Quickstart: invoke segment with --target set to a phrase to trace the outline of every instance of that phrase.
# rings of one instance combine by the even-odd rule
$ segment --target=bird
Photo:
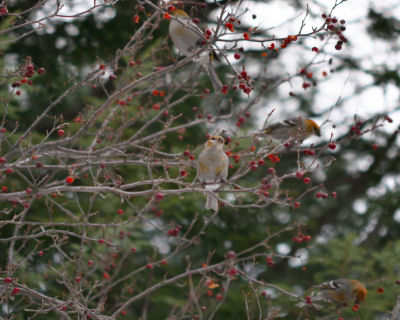
[[[216,190],[221,184],[213,184],[213,183],[225,181],[228,175],[228,166],[229,160],[223,149],[224,143],[225,142],[223,137],[216,135],[210,137],[207,141],[197,160],[197,177],[202,184],[208,184],[205,189]],[[207,211],[210,209],[216,212],[218,211],[218,199],[210,193],[208,193],[205,207]]]
[[[170,12],[177,19],[171,19],[169,25],[169,34],[175,47],[185,56],[189,56],[192,55],[206,44],[206,40],[201,29],[193,22],[188,14],[183,9],[175,9]],[[215,92],[220,92],[223,86],[212,64],[212,62],[216,56],[212,49],[211,49],[198,54],[200,55],[193,60],[202,66],[210,77]]]
[[[263,129],[261,134],[257,135],[264,135],[269,136],[281,142],[283,142],[289,139],[293,139],[297,140],[301,142],[310,137],[314,135],[321,136],[320,128],[317,123],[310,119],[301,117],[295,118],[287,119],[282,122],[276,123],[269,126]]]
[[[318,301],[323,301],[329,303],[335,303],[339,306],[345,306],[349,304],[357,305],[361,302],[365,300],[367,295],[367,290],[364,285],[357,280],[351,279],[337,279],[324,282],[314,288],[320,289],[317,291],[313,291],[311,295],[308,300],[316,309],[322,309],[322,306],[314,303]],[[297,305],[303,308],[307,303],[302,302]]]

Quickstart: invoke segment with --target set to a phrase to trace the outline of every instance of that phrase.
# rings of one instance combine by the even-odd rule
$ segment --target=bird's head
[[[313,120],[309,119],[304,119],[304,125],[306,132],[310,134],[311,135],[316,135],[320,137],[320,135],[321,137],[320,128]]]
[[[350,282],[352,283],[352,287],[353,295],[355,296],[356,304],[365,300],[367,295],[367,290],[359,281],[355,280],[350,280]]]
[[[206,148],[212,148],[214,147],[223,148],[224,143],[225,141],[223,137],[216,135],[215,136],[211,136],[206,143]]]
[[[172,15],[178,18],[189,18],[189,16],[184,10],[180,9],[176,9],[171,12]]]

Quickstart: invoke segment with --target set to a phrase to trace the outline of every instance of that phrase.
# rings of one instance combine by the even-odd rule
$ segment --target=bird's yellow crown
[[[189,16],[184,10],[180,9],[176,9],[172,11],[172,15],[179,18],[179,17],[184,18],[189,18]]]
[[[318,136],[320,136],[320,128],[313,120],[309,119],[305,119],[304,122],[305,128],[307,132],[312,132]]]
[[[351,283],[352,281],[353,292],[355,293],[356,299],[359,302],[364,301],[367,295],[367,290],[359,281],[355,280],[350,280]]]

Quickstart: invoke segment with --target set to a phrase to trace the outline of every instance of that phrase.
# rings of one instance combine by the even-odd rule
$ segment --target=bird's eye
[[[215,137],[212,137],[211,140],[214,140],[212,141],[216,140]]]
[[[224,139],[221,137],[219,137],[218,140],[219,143],[223,144],[224,143]]]

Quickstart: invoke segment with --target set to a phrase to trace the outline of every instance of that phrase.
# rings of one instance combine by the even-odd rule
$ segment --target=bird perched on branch
[[[365,300],[367,295],[367,289],[359,281],[350,279],[338,279],[325,282],[315,287],[316,290],[314,290],[309,298],[307,302],[302,302],[298,304],[299,307],[303,307],[308,304],[311,305],[317,309],[322,309],[322,306],[318,304],[315,304],[315,302],[322,301],[329,303],[335,303],[339,306],[344,306],[352,304],[357,305],[361,302]]]
[[[224,138],[220,136],[211,136],[208,140],[198,158],[197,165],[197,176],[202,184],[207,182],[206,189],[214,190],[218,188],[221,184],[212,184],[216,182],[223,182],[227,178],[228,172],[228,157],[223,150],[224,142]],[[211,209],[218,212],[218,199],[208,192],[207,196],[206,209]]]
[[[271,137],[282,142],[292,138],[301,142],[306,139],[313,135],[320,136],[320,128],[313,120],[306,118],[299,117],[297,118],[287,119],[282,122],[276,123],[264,128],[261,134],[258,134],[258,136],[266,135]]]
[[[184,56],[188,56],[192,55],[201,48],[208,44],[201,29],[194,23],[192,21],[188,14],[183,10],[179,9],[175,9],[170,13],[177,19],[171,19],[169,26],[169,34],[175,46]],[[220,92],[223,86],[212,64],[214,56],[213,50],[211,48],[200,53],[194,60],[194,61],[202,66],[208,74],[210,78],[215,91],[216,92]]]

